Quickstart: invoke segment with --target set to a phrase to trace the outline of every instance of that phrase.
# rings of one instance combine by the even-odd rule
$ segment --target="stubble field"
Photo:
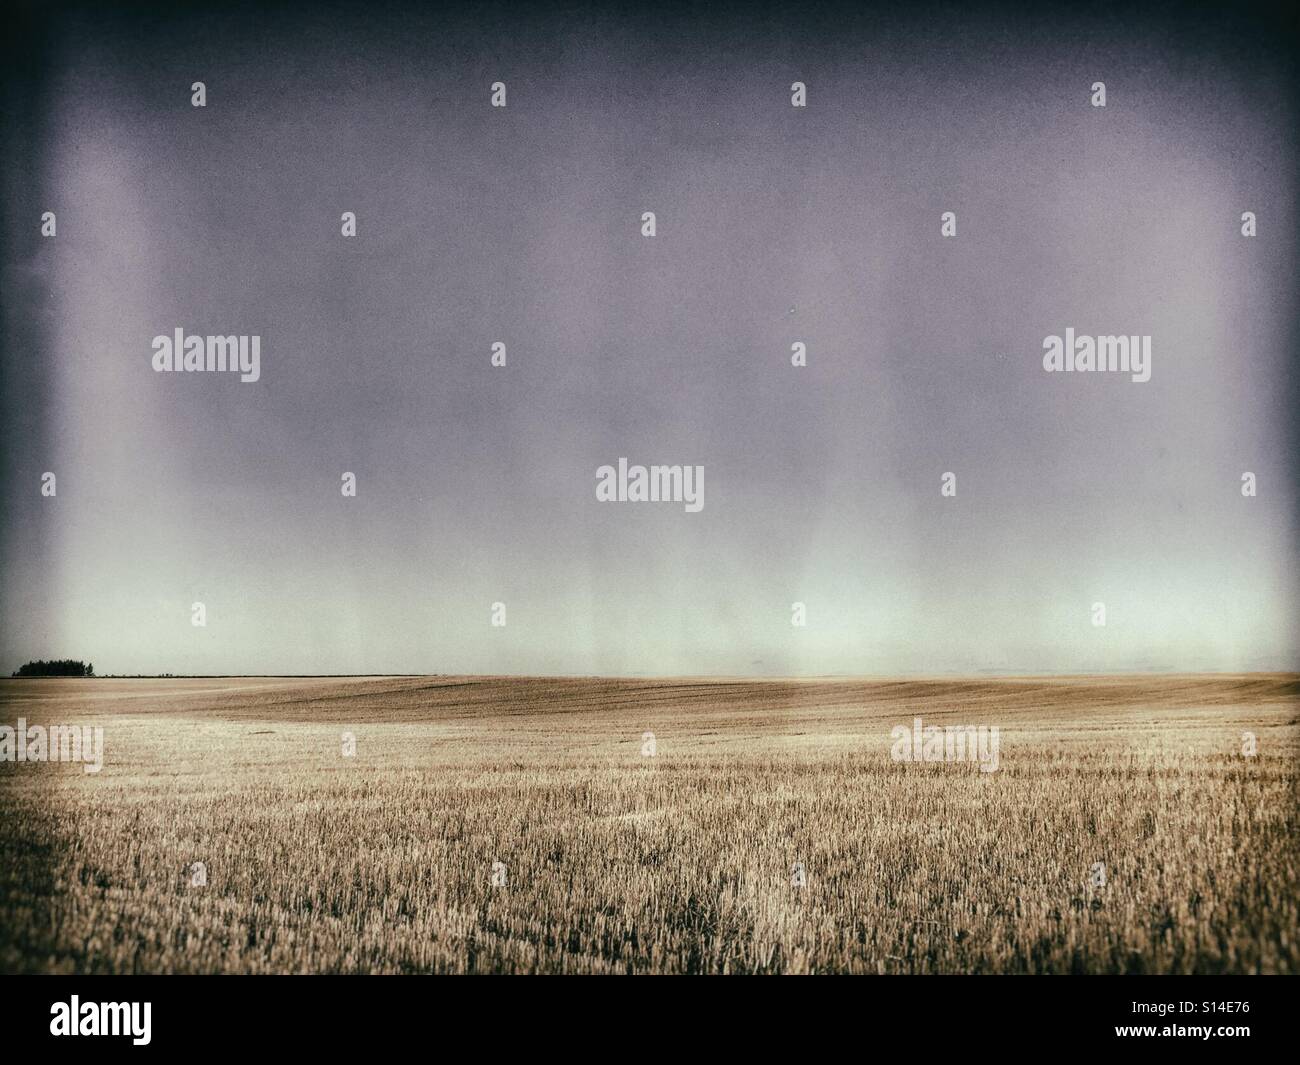
[[[1300,685],[1295,675],[956,681],[710,681],[471,678],[48,680],[0,682],[0,724],[78,724],[104,728],[104,769],[91,775],[75,764],[0,764],[0,966],[6,972],[1106,972],[1299,972],[1300,830],[1297,821]],[[1000,767],[892,760],[890,730],[919,716],[927,723],[998,726]],[[1243,756],[1243,733],[1253,733],[1258,753]]]

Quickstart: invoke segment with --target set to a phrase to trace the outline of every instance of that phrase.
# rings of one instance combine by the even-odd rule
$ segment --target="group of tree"
[[[11,675],[15,677],[48,677],[52,676],[73,677],[94,677],[93,663],[84,663],[78,660],[38,660],[33,662],[27,662]]]

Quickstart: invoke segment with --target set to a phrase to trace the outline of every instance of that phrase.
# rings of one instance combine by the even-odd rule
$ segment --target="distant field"
[[[454,678],[131,680],[15,680],[0,682],[0,722],[103,726],[104,769],[93,775],[74,764],[0,764],[0,968],[7,972],[1265,972],[1300,972],[1300,827],[1297,823],[1300,685],[1295,675],[874,682],[739,682]],[[971,764],[893,761],[889,730],[918,716],[928,724],[986,724],[1000,729],[1000,768],[987,774]],[[1255,734],[1258,754],[1242,756],[1243,732]],[[343,757],[343,732],[355,735],[356,756]],[[205,866],[207,886],[192,886],[194,862]]]

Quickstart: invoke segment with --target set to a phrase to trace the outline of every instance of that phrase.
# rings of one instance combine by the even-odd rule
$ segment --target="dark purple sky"
[[[33,54],[7,82],[3,271],[3,446],[0,667],[50,655],[91,658],[101,672],[857,673],[1297,668],[1295,433],[1296,183],[1294,59],[1252,13],[1141,23],[1064,13],[1027,23],[986,11],[808,16],[793,4],[768,14],[599,15],[577,7],[519,18],[489,7],[454,16],[378,12],[159,18],[61,14],[39,24]],[[261,336],[261,380],[151,371],[151,339],[175,330]],[[1065,332],[1151,335],[1152,379],[1043,372],[1043,339]],[[705,466],[705,508],[597,502],[595,469],[618,461]],[[793,80],[808,83],[809,107],[790,107]],[[40,238],[42,211],[57,212],[58,237]],[[508,83],[508,107],[488,106],[495,80]],[[957,237],[940,237],[940,213],[957,212]],[[190,107],[191,82],[206,82],[208,107]],[[790,367],[792,342],[808,344],[809,366]],[[508,345],[507,368],[488,365],[494,340]],[[358,236],[340,236],[341,212],[357,212]],[[58,474],[57,498],[40,497],[42,472]],[[640,236],[641,212],[657,213],[658,236]],[[1092,82],[1106,82],[1107,107],[1089,105]],[[358,475],[356,499],[339,493],[344,470]],[[940,497],[943,472],[957,474],[957,497]],[[807,628],[789,624],[794,601],[807,604]],[[1257,474],[1258,496],[1242,498],[1242,472]],[[1245,210],[1257,213],[1258,236],[1240,236]],[[192,602],[206,603],[207,627],[191,626]],[[507,626],[489,624],[493,602],[507,604]]]

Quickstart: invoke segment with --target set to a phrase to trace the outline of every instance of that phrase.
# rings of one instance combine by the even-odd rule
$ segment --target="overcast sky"
[[[257,673],[376,672],[774,674],[1298,669],[1296,569],[1296,180],[1294,66],[1262,20],[1132,25],[1060,15],[1021,25],[994,15],[806,16],[793,4],[750,18],[562,14],[413,16],[403,11],[144,21],[124,15],[51,17],[7,88],[0,668],[40,656],[92,659],[100,672]],[[261,378],[153,372],[151,340],[176,330],[261,336]],[[1151,336],[1152,378],[1044,372],[1043,339],[1065,332]],[[596,501],[596,468],[629,462],[704,465],[704,508]],[[57,212],[57,237],[39,235],[44,210]],[[808,107],[790,106],[794,80],[807,83]],[[341,212],[357,213],[357,237],[340,235]],[[957,236],[940,236],[941,212],[957,213]],[[808,367],[790,366],[793,342],[807,343]],[[42,472],[57,473],[57,497],[41,497]],[[657,236],[641,236],[641,212],[656,212]],[[496,80],[507,83],[507,107],[489,106]],[[1093,82],[1106,82],[1107,107],[1090,106]],[[192,82],[206,83],[207,107],[191,107]],[[507,344],[507,367],[488,364],[496,340]],[[1258,236],[1240,235],[1245,210],[1257,213]],[[791,626],[792,603],[806,603],[807,627]],[[1256,474],[1258,496],[1242,497],[1242,472]],[[357,474],[356,498],[340,494],[344,471]],[[507,626],[491,626],[492,603],[506,603]],[[191,625],[191,603],[205,603],[207,626]]]

